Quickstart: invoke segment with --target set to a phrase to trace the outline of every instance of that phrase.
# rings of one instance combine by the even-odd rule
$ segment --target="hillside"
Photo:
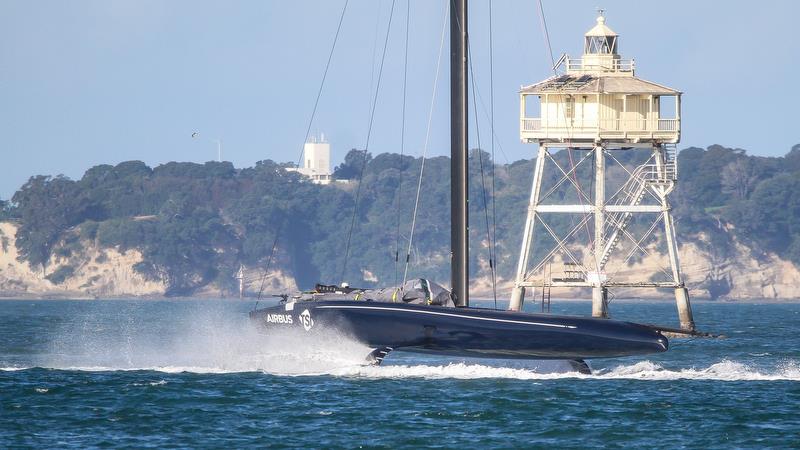
[[[9,201],[1,203],[0,296],[234,295],[237,281],[232,277],[243,263],[249,292],[258,292],[264,269],[271,263],[264,290],[313,286],[317,282],[349,281],[351,285],[393,284],[396,276],[395,249],[399,242],[401,261],[405,253],[420,159],[388,153],[367,157],[347,266],[343,261],[358,184],[313,185],[273,161],[261,161],[253,167],[236,169],[229,163],[170,163],[151,168],[138,160],[90,168],[79,181],[60,176],[33,176]],[[693,295],[714,298],[800,298],[800,287],[794,286],[800,264],[800,144],[782,158],[750,157],[742,150],[712,146],[707,149],[687,148],[679,156],[680,181],[673,197],[684,269]],[[439,157],[427,160],[423,192],[413,247],[411,274],[442,280],[449,279],[449,158]],[[532,174],[533,160],[495,165],[497,262],[501,291],[506,289],[514,269]],[[477,294],[488,293],[488,245],[480,167],[483,162],[485,177],[491,172],[489,154],[473,151],[471,162],[471,265]],[[335,173],[340,178],[349,178],[360,171],[364,153],[352,151]],[[625,270],[650,270],[660,264],[658,255],[634,259]],[[633,150],[619,153],[622,165],[634,166],[643,155]],[[554,156],[566,162],[566,151]]]

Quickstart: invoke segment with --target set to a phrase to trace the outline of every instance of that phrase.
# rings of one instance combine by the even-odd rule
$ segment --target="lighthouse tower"
[[[602,10],[594,26],[585,34],[582,57],[575,60],[564,54],[555,69],[561,73],[535,84],[523,87],[520,92],[520,136],[523,142],[539,146],[510,309],[520,310],[527,291],[535,299],[537,289],[548,302],[550,288],[592,288],[592,314],[596,317],[608,317],[609,288],[667,288],[674,292],[682,329],[693,330],[694,326],[688,295],[681,273],[669,196],[678,178],[676,144],[680,139],[681,91],[636,77],[634,60],[622,58],[619,53],[620,41],[618,34],[608,27]],[[659,273],[624,273],[634,258],[656,258],[666,252],[668,261]],[[561,264],[563,271],[553,267]]]

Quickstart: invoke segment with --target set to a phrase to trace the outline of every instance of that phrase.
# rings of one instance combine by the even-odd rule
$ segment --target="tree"
[[[372,158],[372,154],[364,150],[351,149],[347,154],[343,163],[335,168],[333,175],[335,179],[348,180],[358,178],[365,164],[368,164]]]
[[[792,258],[795,262],[800,263],[800,255],[796,251],[800,246],[800,187],[800,172],[781,174],[761,182],[752,193],[750,200],[736,204],[725,212],[724,218],[736,226],[738,233],[747,239],[756,243],[762,249],[773,252],[785,257]]]
[[[0,200],[0,220],[6,220],[10,218],[12,214],[10,202],[4,200]]]
[[[17,233],[17,244],[20,258],[28,260],[31,264],[45,266],[49,258],[51,251],[62,233],[68,228],[79,223],[81,217],[86,209],[85,199],[78,195],[75,182],[59,174],[57,177],[41,176],[31,177],[27,183],[13,195],[12,201],[17,204],[21,221],[21,225]]]
[[[723,169],[721,175],[721,183],[722,191],[732,196],[738,200],[743,200],[747,199],[758,180],[753,160],[744,156],[736,159],[726,165]]]
[[[716,145],[712,145],[706,150],[695,148],[691,148],[681,151],[678,158],[680,180],[676,188],[685,192],[685,198],[691,199],[695,206],[703,208],[723,206],[730,196],[723,192],[721,186],[721,175],[723,168],[736,159],[744,156],[744,151],[739,149],[731,149]]]
[[[800,171],[800,143],[792,147],[790,151],[785,157],[785,168],[787,171],[794,172]]]

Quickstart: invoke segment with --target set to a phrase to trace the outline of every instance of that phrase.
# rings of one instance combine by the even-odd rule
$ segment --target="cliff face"
[[[744,244],[733,238],[733,250],[721,255],[704,234],[692,236],[692,240],[680,246],[679,254],[684,282],[689,289],[691,298],[722,300],[745,300],[764,299],[787,300],[800,299],[800,267],[769,252],[764,252]],[[668,255],[658,252],[655,244],[647,248],[652,254],[620,267],[610,263],[607,269],[608,276],[620,280],[639,280],[668,271],[669,265]],[[612,293],[617,298],[671,298],[672,294],[666,290],[658,290],[650,288],[615,288]],[[472,291],[477,297],[491,297],[491,281],[487,275],[473,280]],[[590,298],[591,294],[588,289],[554,289],[551,296],[565,298]],[[513,286],[513,280],[498,279],[498,294],[508,297]],[[589,249],[576,249],[578,254],[590,255]],[[557,277],[560,265],[553,263],[553,272]],[[525,296],[530,299],[531,294]]]
[[[765,253],[734,240],[734,251],[728,256],[718,256],[704,236],[700,234],[695,242],[687,243],[680,247],[680,261],[685,283],[689,289],[691,297],[698,298],[730,300],[763,299],[800,299],[800,268],[772,253]],[[620,276],[636,272],[645,273],[658,273],[661,267],[669,267],[667,255],[652,255],[620,272]],[[631,289],[616,293],[617,297],[628,297],[664,295],[656,293],[652,290],[638,289]]]
[[[134,265],[142,261],[142,254],[135,250],[120,252],[112,248],[99,248],[88,241],[84,243],[83,251],[68,257],[51,256],[46,269],[30,267],[29,263],[19,261],[15,243],[17,227],[9,223],[0,223],[0,297],[59,297],[80,298],[142,296],[161,296],[165,291],[167,285],[158,281],[148,280],[133,269]]]
[[[84,241],[81,252],[74,252],[68,257],[51,256],[45,269],[30,266],[26,261],[21,261],[15,244],[17,228],[13,223],[0,222],[0,297],[13,298],[97,298],[120,297],[163,297],[169,288],[165,281],[149,279],[134,269],[135,265],[143,260],[142,253],[134,249],[122,252],[114,248],[101,248],[91,241]],[[298,290],[293,277],[279,270],[271,270],[265,277],[262,268],[244,270],[245,291],[249,295],[258,293],[262,288],[264,294]],[[199,289],[192,294],[198,297],[234,296],[239,294],[212,284]]]
[[[142,254],[136,250],[120,251],[114,248],[100,248],[91,241],[83,242],[83,250],[68,257],[52,256],[45,269],[33,268],[26,262],[19,261],[15,243],[16,225],[0,222],[0,297],[51,297],[74,298],[117,297],[161,297],[169,289],[165,282],[146,278],[133,267],[142,260]],[[680,256],[685,281],[693,298],[736,299],[800,299],[800,268],[774,254],[762,252],[735,240],[733,252],[723,256],[717,255],[705,236],[699,235],[680,247]],[[251,268],[244,271],[244,284],[246,295],[252,296],[262,290],[264,294],[297,290],[296,280],[291,274],[281,270],[271,270],[265,278],[261,268]],[[631,277],[635,274],[653,274],[668,266],[667,255],[654,253],[616,271],[615,275],[622,278]],[[670,294],[650,289],[621,289],[614,292],[617,298],[667,298]],[[474,297],[490,298],[492,294],[491,280],[486,275],[473,278],[472,293]],[[196,291],[193,295],[204,297],[237,296],[237,291],[222,290],[212,283]],[[505,299],[513,286],[513,280],[498,278],[498,296]],[[577,290],[554,290],[553,295],[564,297],[587,297],[588,293]],[[483,275],[489,272],[488,262],[481,260],[479,270]],[[290,267],[284,260],[281,266]]]
[[[680,246],[679,253],[683,277],[692,298],[728,300],[772,299],[781,300],[800,299],[800,267],[771,252],[766,252],[743,243],[730,233],[733,244],[723,252],[712,244],[707,235],[701,233],[693,236]],[[668,272],[669,260],[666,254],[660,253],[657,246],[653,244],[648,249],[650,255],[620,266],[610,263],[606,269],[609,276],[618,280],[645,280],[652,275],[658,276],[663,270]],[[479,260],[481,275],[472,279],[471,294],[476,297],[492,298],[492,289],[488,261]],[[649,288],[615,288],[612,293],[616,298],[671,298],[671,292]],[[570,298],[590,298],[591,294],[588,289],[554,289],[552,293],[553,297]],[[497,278],[498,297],[507,299],[513,287],[513,279]],[[590,255],[588,248],[573,248],[575,254]],[[561,265],[554,262],[552,269],[555,276],[560,276]],[[592,264],[585,261],[588,268]],[[525,297],[532,298],[529,292]]]

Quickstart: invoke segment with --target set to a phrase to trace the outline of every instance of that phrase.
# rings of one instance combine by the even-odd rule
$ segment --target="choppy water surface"
[[[390,355],[380,368],[360,365],[368,349],[333,333],[318,342],[305,342],[300,335],[264,336],[250,325],[245,315],[253,303],[233,301],[112,301],[0,301],[0,447],[77,447],[108,446],[207,447],[421,447],[657,447],[661,448],[770,447],[797,447],[800,440],[800,304],[695,303],[695,316],[702,329],[727,335],[726,339],[673,340],[669,353],[649,357],[593,361],[594,376],[579,375],[557,362],[446,359],[399,353]],[[617,318],[674,324],[674,307],[671,303],[617,302],[610,309]],[[587,303],[554,303],[554,312],[581,314],[591,309]]]

